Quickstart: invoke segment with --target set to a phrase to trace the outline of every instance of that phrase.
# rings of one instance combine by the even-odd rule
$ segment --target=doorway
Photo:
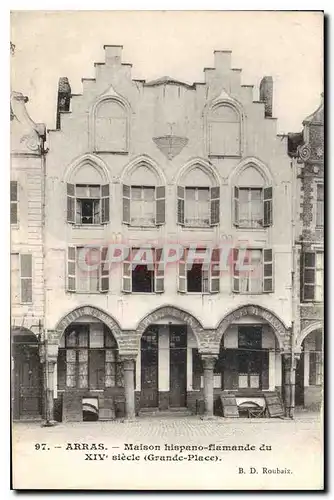
[[[12,348],[13,360],[13,419],[37,419],[41,418],[42,412],[42,369],[39,358],[38,345],[36,339],[33,335],[15,335]]]
[[[152,325],[145,331],[141,339],[141,407],[152,408],[158,407],[158,325]]]
[[[187,370],[187,327],[184,325],[170,325],[169,332],[170,362],[170,394],[169,403],[171,407],[186,407]]]

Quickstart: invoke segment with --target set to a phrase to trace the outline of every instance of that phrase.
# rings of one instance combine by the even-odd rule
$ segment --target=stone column
[[[133,357],[124,357],[120,356],[123,362],[124,376],[125,405],[125,420],[131,420],[135,419],[135,397],[134,376],[134,372],[135,362]]]
[[[208,419],[213,418],[213,393],[214,379],[213,372],[217,356],[218,355],[206,354],[201,354],[202,359],[204,371],[204,401],[205,409],[204,418]]]
[[[52,343],[46,339],[40,349],[40,359],[44,366],[43,367],[44,378],[43,382],[45,407],[45,419],[42,425],[45,426],[53,426],[57,423],[54,419],[54,373],[55,365],[57,361],[58,349],[58,343]]]
[[[295,356],[291,353],[282,353],[283,371],[283,379],[282,383],[284,384],[284,396],[285,416],[290,418],[294,418],[295,398],[295,380],[296,364],[296,360]]]
[[[56,360],[48,360],[45,365],[45,370],[47,370],[47,377],[46,400],[46,417],[45,426],[51,426],[55,425],[54,414],[54,371]]]

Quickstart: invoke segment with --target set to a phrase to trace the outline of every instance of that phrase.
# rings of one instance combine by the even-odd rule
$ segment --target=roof
[[[158,79],[147,82],[143,85],[148,86],[154,86],[170,84],[178,85],[182,85],[188,88],[193,88],[193,85],[188,83],[177,80],[169,76],[163,76],[159,78]]]
[[[323,98],[324,96],[322,92],[321,97],[321,102],[319,106],[313,113],[303,120],[303,124],[323,124],[324,122],[324,100]]]

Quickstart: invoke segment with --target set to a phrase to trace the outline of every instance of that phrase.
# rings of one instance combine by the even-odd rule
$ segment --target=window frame
[[[184,186],[184,227],[189,228],[211,228],[211,191],[210,186]],[[199,211],[198,208],[200,202],[199,197],[199,191],[207,191],[208,196],[207,205],[207,217],[208,223],[204,223],[203,219],[201,219],[199,224],[194,224],[194,222],[187,222],[187,191],[189,192],[191,190],[195,190],[195,203],[197,210],[197,215]],[[194,218],[190,220],[194,220]]]
[[[33,273],[34,275],[33,266],[33,255],[30,253],[19,253],[19,268],[20,288],[20,304],[24,305],[25,304],[33,304]],[[26,257],[24,256],[29,256],[31,261],[31,276],[29,277],[23,277],[22,274],[22,257]],[[22,286],[22,282],[25,280],[26,281],[30,281],[31,285],[31,301],[23,301],[22,290],[23,290]]]
[[[164,263],[162,259],[163,255],[163,249],[158,247],[153,248],[148,246],[146,249],[154,253],[153,271],[152,269],[151,271],[153,274],[151,278],[152,280],[152,286],[153,290],[149,292],[141,291],[133,291],[133,272],[136,271],[132,269],[134,252],[140,249],[137,247],[131,247],[131,256],[128,255],[124,261],[122,267],[122,292],[127,294],[142,295],[154,295],[164,293],[165,289],[164,285],[165,275],[165,265],[162,270],[157,268],[157,263]],[[128,280],[128,286],[125,286],[125,281],[123,280]],[[143,266],[148,266],[151,264],[142,264]],[[125,272],[125,266],[127,266],[127,272]],[[157,289],[159,285],[160,289]],[[137,263],[138,265],[142,265],[141,264]]]
[[[67,204],[67,215],[66,217],[67,223],[79,228],[84,227],[101,227],[110,223],[110,183],[102,184],[93,184],[89,183],[85,184],[81,183],[67,183],[67,190],[66,194]],[[88,200],[93,203],[93,213],[92,217],[93,221],[92,223],[82,223],[82,203]],[[78,188],[99,188],[99,197],[78,195]],[[98,208],[98,216],[99,222],[94,221],[95,211],[94,204],[97,204]],[[80,221],[78,221],[78,213],[80,210]]]
[[[324,194],[325,196],[324,187],[324,182],[322,181],[319,181],[315,182],[315,192],[316,190],[315,197],[315,228],[320,230],[325,228],[324,227],[324,215],[325,217],[324,208]],[[319,200],[318,195],[318,186],[322,186],[323,192],[322,200]],[[322,224],[319,224],[318,219],[318,208],[321,214]],[[319,208],[319,203],[322,204]]]
[[[88,247],[99,252],[99,262],[97,272],[97,277],[98,289],[91,291],[78,290],[78,250],[85,248],[82,244],[77,245],[68,245],[67,249],[66,260],[66,290],[68,293],[83,294],[94,294],[108,293],[110,289],[110,271],[108,251],[108,247],[100,246]],[[74,273],[70,271],[70,265],[72,266],[72,271],[74,268]],[[74,258],[70,255],[74,252]],[[107,271],[104,269],[107,264]],[[70,283],[74,284],[74,286],[70,286]]]
[[[63,392],[69,390],[74,390],[98,392],[115,388],[124,387],[124,377],[123,364],[119,357],[119,351],[116,340],[111,331],[109,333],[107,327],[103,324],[103,347],[91,347],[91,327],[90,323],[75,323],[67,327],[64,333],[64,343],[63,347],[59,347],[59,353],[60,355],[64,354],[64,359],[65,371],[63,388],[57,390]],[[91,387],[91,369],[92,359],[91,352],[99,352],[99,351],[104,353],[104,380],[103,387]],[[87,385],[83,387],[80,387],[80,351],[87,351],[87,361],[85,362],[87,366]],[[75,385],[68,385],[67,364],[67,351],[75,351],[74,371],[74,377]],[[115,381],[114,385],[106,385],[107,368],[106,370],[107,363],[114,365],[114,371]],[[75,331],[75,345],[71,346],[67,345],[67,340],[68,329],[74,329],[78,327],[79,331]],[[79,338],[80,334],[85,328],[88,332],[87,337],[87,346],[80,346]],[[115,361],[107,361],[107,351],[114,351],[115,355]],[[111,334],[111,339],[114,344],[114,347],[108,346],[107,337]],[[122,383],[120,385],[120,377]],[[59,383],[59,378],[56,382]]]
[[[236,103],[223,101],[214,104],[208,111],[206,119],[206,141],[207,153],[209,157],[214,158],[239,158],[242,156],[243,146],[243,136],[242,117],[242,113],[235,104]],[[238,124],[238,152],[231,154],[230,153],[213,151],[212,144],[212,124],[220,124],[225,123]],[[215,115],[215,111],[220,108],[225,108],[223,107],[233,110],[238,119],[235,121],[223,120],[222,117]]]
[[[324,288],[324,267],[317,269],[317,259],[318,255],[322,254],[322,262],[324,265],[324,251],[319,249],[301,251],[301,258],[302,280],[302,287],[301,291],[302,295],[302,302],[309,303],[315,303],[320,304],[324,302],[324,297],[318,301],[316,298],[316,290],[321,287],[323,294]],[[306,266],[306,257],[309,253],[309,255],[314,255],[314,266]],[[305,291],[306,287],[313,287],[313,298],[305,298]],[[310,272],[310,271],[314,273],[314,281],[306,281],[306,277],[307,271]],[[317,276],[319,271],[322,271],[322,284],[317,283]]]
[[[10,182],[10,224],[11,228],[18,228],[19,224],[19,183],[16,179],[11,179]],[[16,222],[12,222],[12,206],[16,206]],[[16,190],[16,200],[12,200],[12,186],[15,182]]]
[[[238,220],[238,227],[241,229],[262,229],[265,227],[264,224],[264,187],[259,187],[253,186],[249,187],[245,186],[238,186],[238,193],[239,197],[238,210],[239,215]],[[260,191],[260,199],[262,214],[261,224],[257,225],[253,225],[253,220],[250,218],[247,219],[248,224],[240,224],[240,193],[241,189],[242,191],[247,190],[248,192],[248,198],[247,202],[248,208],[248,216],[250,215],[251,209],[251,191]]]

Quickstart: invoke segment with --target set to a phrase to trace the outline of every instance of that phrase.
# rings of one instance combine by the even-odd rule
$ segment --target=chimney
[[[273,78],[270,76],[266,76],[262,78],[260,85],[260,101],[263,101],[265,104],[265,117],[272,117],[273,99]]]
[[[56,129],[59,130],[60,128],[60,116],[61,112],[68,112],[70,109],[71,92],[71,88],[67,77],[59,77],[58,90],[57,104],[56,125]]]

